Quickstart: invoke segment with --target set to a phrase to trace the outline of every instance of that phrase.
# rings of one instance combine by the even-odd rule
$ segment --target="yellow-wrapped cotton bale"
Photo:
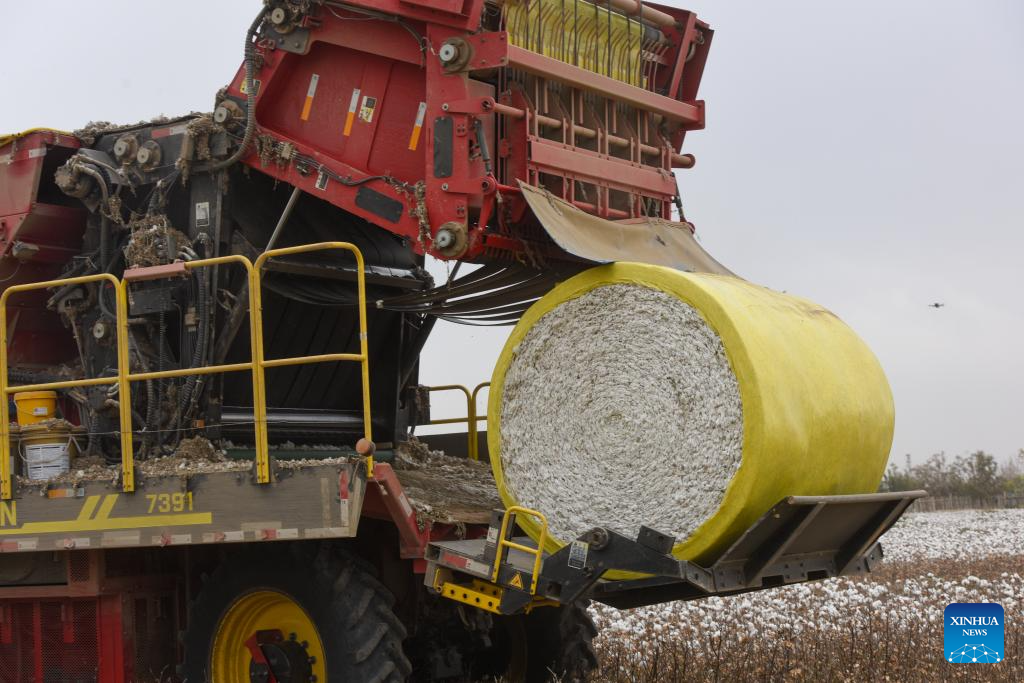
[[[676,557],[709,563],[776,502],[788,495],[818,495],[874,492],[879,484],[891,446],[895,411],[890,390],[878,361],[856,334],[833,314],[808,300],[776,292],[730,276],[683,272],[658,266],[618,263],[591,269],[561,284],[531,307],[511,333],[494,372],[489,402],[491,463],[505,505],[521,505],[542,511],[549,519],[550,552],[594,526],[604,526],[634,536],[642,524],[676,536]],[[539,538],[537,524],[524,520],[528,535]]]

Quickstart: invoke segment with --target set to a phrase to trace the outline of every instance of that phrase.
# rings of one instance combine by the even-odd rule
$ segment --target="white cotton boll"
[[[571,539],[595,526],[604,526],[634,537],[643,523],[684,540],[716,512],[740,463],[743,441],[743,418],[738,384],[719,337],[693,307],[662,291],[640,286],[619,284],[596,288],[555,308],[537,321],[518,347],[505,379],[501,418],[501,462],[510,494],[525,506],[545,512],[555,538]]]

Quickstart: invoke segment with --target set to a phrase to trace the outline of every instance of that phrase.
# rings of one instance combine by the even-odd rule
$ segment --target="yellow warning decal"
[[[318,74],[314,73],[311,78],[304,104],[300,117],[301,120],[306,121],[308,120],[318,84],[319,76]]]
[[[509,583],[509,586],[521,590],[525,589],[523,583],[521,574],[517,571]]]
[[[414,151],[417,149],[421,133],[422,127],[424,123],[427,106],[425,102],[421,102],[419,105],[414,125],[408,147],[409,150]]]
[[[253,79],[253,95],[258,96],[260,91],[261,83],[260,79]],[[247,95],[248,91],[245,78],[243,75],[239,88],[240,92]]]
[[[119,517],[111,516],[120,494],[109,494],[105,495],[91,495],[86,498],[76,519],[39,522],[28,522],[17,528],[16,501],[10,501],[10,507],[2,517],[0,535],[22,535],[26,534],[63,533],[71,531],[104,531],[151,527],[204,525],[213,524],[213,514],[209,512],[168,514],[148,514],[140,516]]]
[[[360,98],[361,90],[357,88],[353,91],[346,117],[343,133],[344,136],[350,136]]]
[[[362,122],[371,123],[373,118],[374,112],[377,105],[377,98],[368,96],[363,97],[362,105],[359,111],[359,118]]]

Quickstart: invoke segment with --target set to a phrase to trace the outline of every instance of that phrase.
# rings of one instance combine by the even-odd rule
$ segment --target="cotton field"
[[[886,559],[895,562],[926,558],[975,559],[991,556],[1024,554],[1024,509],[1004,510],[972,510],[905,515],[882,539]]]
[[[871,576],[801,584],[726,598],[667,604],[623,612],[597,605],[591,609],[601,632],[598,642],[602,656],[601,679],[622,681],[723,680],[864,680],[923,681],[948,680],[1024,680],[1024,510],[942,512],[908,515],[882,538],[886,561]],[[1006,613],[1006,658],[1001,664],[949,665],[942,656],[943,610],[950,602],[998,602]]]

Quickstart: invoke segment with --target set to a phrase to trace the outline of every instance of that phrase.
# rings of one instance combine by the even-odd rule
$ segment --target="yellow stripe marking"
[[[314,73],[311,78],[308,90],[300,117],[301,121],[307,121],[310,114],[318,83],[319,75]]]
[[[44,522],[27,522],[19,528],[0,529],[0,536],[97,531],[103,531],[173,526],[210,525],[213,521],[213,516],[211,512],[119,517],[109,517],[121,494],[109,494],[104,496],[98,495],[91,495],[87,497],[76,519]],[[95,517],[90,518],[100,502],[100,498],[104,498]]]
[[[346,117],[343,133],[344,136],[350,136],[361,93],[361,90],[357,88],[353,92],[350,102],[350,105]]]
[[[106,496],[95,518],[98,521],[108,519],[111,512],[120,494],[111,494]]]
[[[101,496],[99,495],[89,495],[86,499],[76,521],[84,521],[89,519],[92,515],[98,503]]]
[[[26,535],[52,533],[102,531],[173,526],[207,525],[213,523],[213,513],[193,513],[162,515],[149,515],[108,519],[76,520],[69,520],[45,522],[27,522],[21,528],[0,529],[0,536]]]

